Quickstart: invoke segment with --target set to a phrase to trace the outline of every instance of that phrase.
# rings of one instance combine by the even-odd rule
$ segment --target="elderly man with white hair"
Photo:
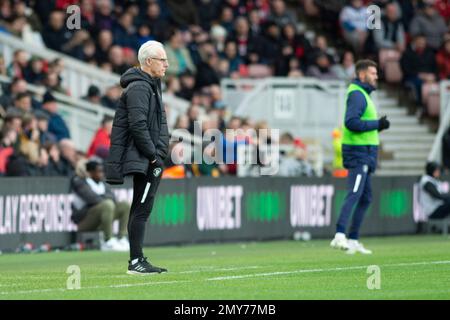
[[[105,164],[106,181],[111,184],[122,184],[126,175],[133,175],[133,198],[129,216],[128,229],[130,248],[130,259],[127,274],[150,274],[166,272],[166,269],[154,266],[145,258],[142,250],[146,223],[150,215],[163,170],[163,163],[168,154],[169,136],[165,111],[163,106],[161,92],[161,78],[165,75],[168,65],[167,55],[162,44],[156,41],[148,41],[141,46],[138,52],[140,67],[130,68],[121,76],[120,85],[124,89],[115,114],[111,136],[111,145],[110,152]]]

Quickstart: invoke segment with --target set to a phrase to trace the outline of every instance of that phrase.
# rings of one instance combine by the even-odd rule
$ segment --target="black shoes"
[[[146,257],[141,257],[143,258],[135,259],[138,261],[129,261],[128,269],[127,274],[138,275],[146,275],[167,272],[167,269],[158,267],[152,265],[148,262]]]

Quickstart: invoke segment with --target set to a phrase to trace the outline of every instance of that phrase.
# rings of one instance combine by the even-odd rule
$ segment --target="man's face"
[[[370,67],[366,70],[359,73],[363,76],[362,77],[363,82],[367,83],[374,87],[377,87],[377,81],[378,77],[377,70],[375,67]]]
[[[31,98],[29,96],[25,96],[20,99],[16,100],[16,107],[17,107],[22,110],[26,112],[30,111],[32,106],[31,102]]]
[[[104,176],[103,166],[101,165],[97,165],[96,169],[90,172],[90,175],[93,180],[97,182],[103,180]]]
[[[153,77],[160,78],[164,77],[164,76],[169,65],[167,58],[166,52],[163,50],[158,50],[155,56],[154,56],[147,58],[147,62],[149,69],[150,72]]]

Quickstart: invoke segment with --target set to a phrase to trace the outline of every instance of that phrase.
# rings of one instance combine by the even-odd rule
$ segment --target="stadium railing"
[[[450,81],[441,81],[440,86],[440,120],[438,132],[436,134],[434,142],[431,150],[428,157],[428,161],[435,161],[441,164],[442,160],[442,138],[448,128],[450,124]]]

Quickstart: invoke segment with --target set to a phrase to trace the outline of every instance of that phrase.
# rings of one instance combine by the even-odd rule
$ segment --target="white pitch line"
[[[304,269],[289,271],[272,272],[241,275],[230,276],[226,276],[210,278],[206,279],[206,281],[217,281],[230,280],[269,276],[285,275],[303,273],[326,272],[339,271],[343,271],[361,269],[367,269],[368,266],[354,266],[352,267],[339,267],[335,268],[315,269]],[[380,265],[380,267],[395,267],[423,265],[442,264],[450,264],[450,260],[443,261],[418,262],[406,263],[402,263],[392,264]]]
[[[236,276],[228,276],[203,279],[199,281],[219,281],[239,279],[255,277],[270,276],[283,275],[301,273],[325,272],[336,271],[344,271],[360,269],[366,269],[369,265],[364,266],[340,267],[333,268],[313,269],[304,269],[289,271],[259,273]],[[138,283],[121,284],[105,286],[100,286],[82,287],[81,290],[90,289],[100,289],[113,288],[132,287],[163,284],[173,284],[193,282],[195,280],[175,280],[171,281],[162,281]],[[69,290],[62,288],[49,288],[47,289],[40,289],[16,291],[6,291],[0,292],[0,295],[23,294],[35,293],[56,292],[54,291],[62,292],[79,291],[77,290]],[[402,263],[379,265],[379,267],[405,267],[421,265],[429,265],[450,264],[450,260],[444,260],[442,261],[426,261],[406,263]]]

